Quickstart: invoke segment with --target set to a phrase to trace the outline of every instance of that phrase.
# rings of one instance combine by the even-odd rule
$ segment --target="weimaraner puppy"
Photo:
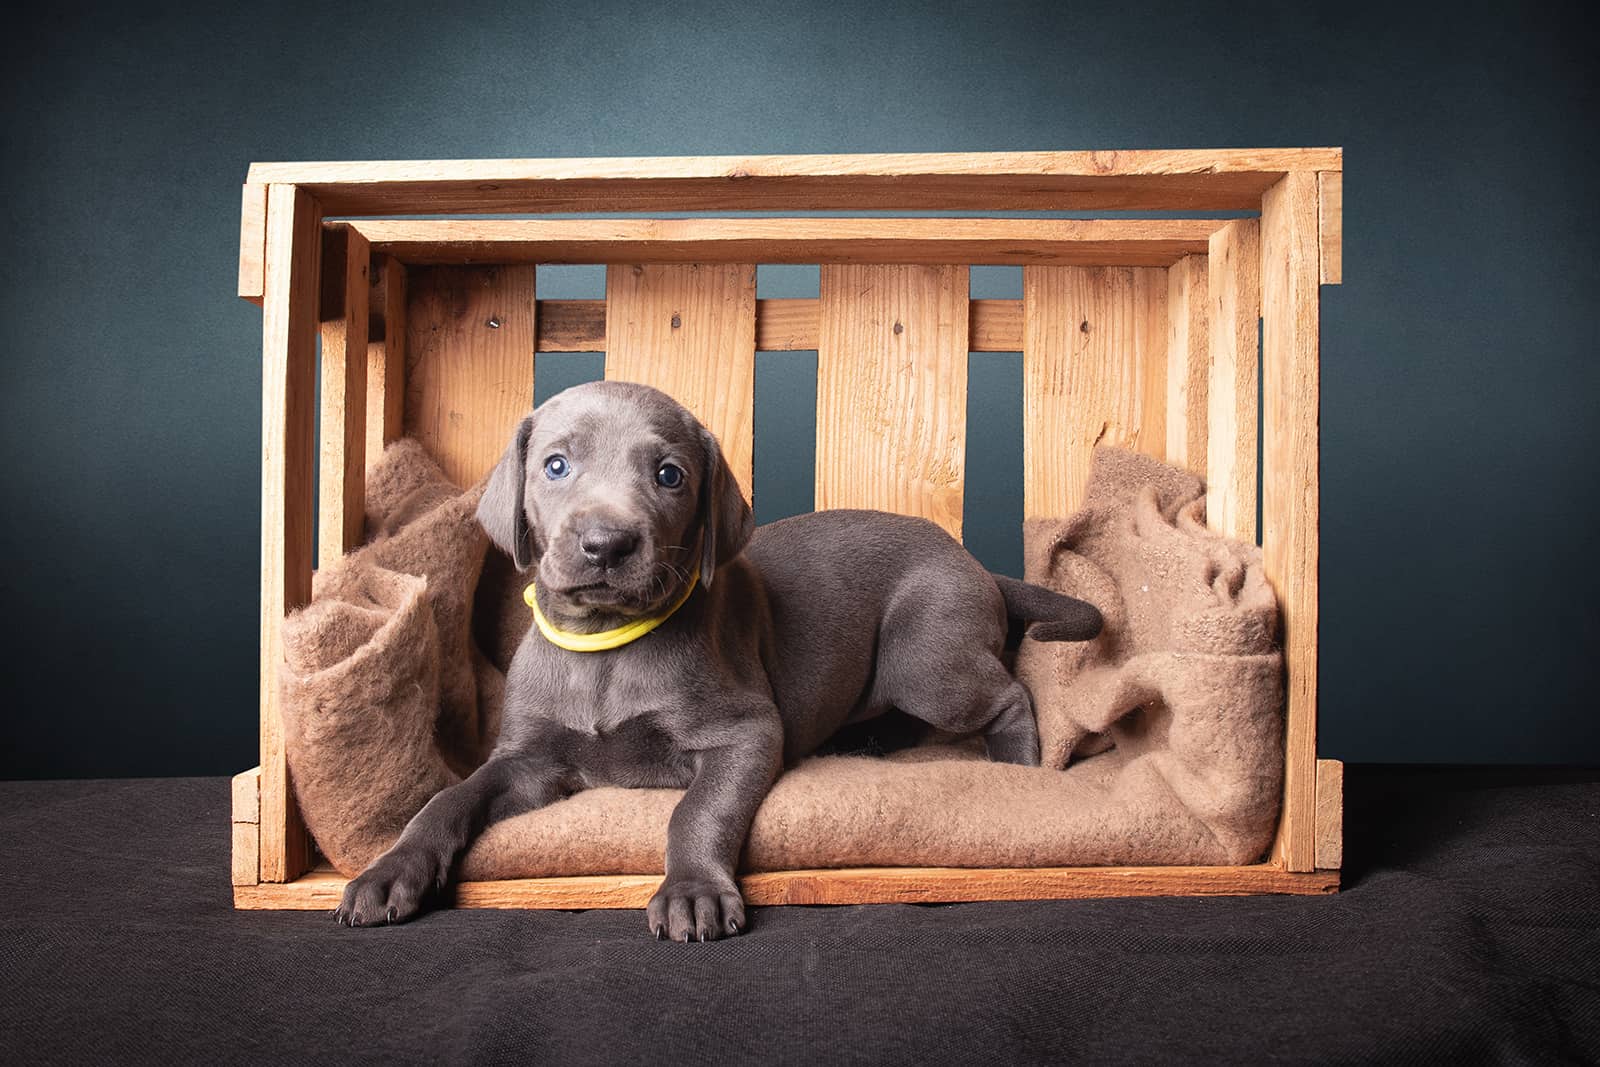
[[[708,940],[742,931],[747,918],[734,872],[753,817],[781,768],[813,751],[842,725],[897,708],[946,731],[983,734],[991,759],[1038,765],[1037,729],[1029,694],[1001,663],[1009,619],[1040,622],[1033,633],[1051,639],[1087,639],[1099,632],[1102,617],[1091,605],[1012,579],[990,574],[944,531],[929,521],[870,511],[824,511],[753,528],[752,513],[713,436],[667,394],[635,383],[601,382],[568,389],[522,420],[480,499],[479,522],[521,571],[533,571],[529,600],[536,619],[509,666],[501,733],[489,759],[465,780],[440,792],[411,820],[396,843],[347,886],[335,917],[351,926],[406,920],[448,884],[459,858],[484,826],[597,785],[687,789],[669,821],[663,882],[647,906],[647,925],[659,938]]]

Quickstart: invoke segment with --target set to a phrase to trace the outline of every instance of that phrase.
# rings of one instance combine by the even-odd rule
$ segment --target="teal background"
[[[0,49],[5,198],[0,221],[0,593],[4,598],[0,777],[225,774],[256,763],[260,311],[234,297],[240,183],[251,160],[1339,145],[1345,148],[1345,285],[1323,290],[1321,753],[1354,761],[1598,763],[1595,493],[1599,482],[1593,15],[1578,5],[1377,5],[1059,3],[1055,4],[504,3],[442,4],[65,5],[13,14]],[[991,565],[1014,570],[1020,503],[1020,361],[1012,355],[973,356],[967,522],[975,550]],[[809,506],[812,362],[802,354],[769,355],[757,368],[759,507],[765,519]],[[575,355],[541,364],[540,392],[593,372]],[[762,271],[763,296],[807,285],[803,272]],[[1015,295],[1010,275],[980,273],[976,295]],[[594,283],[581,272],[540,282],[547,296]]]

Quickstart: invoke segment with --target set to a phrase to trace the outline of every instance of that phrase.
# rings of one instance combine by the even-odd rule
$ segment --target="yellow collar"
[[[699,574],[697,567],[685,588],[673,603],[660,614],[635,620],[613,629],[592,633],[580,633],[562,630],[549,621],[536,602],[536,584],[529,584],[524,591],[524,600],[532,610],[535,622],[542,635],[553,644],[570,651],[587,653],[614,649],[630,643],[651,632],[669,619],[688,599],[698,582]]]

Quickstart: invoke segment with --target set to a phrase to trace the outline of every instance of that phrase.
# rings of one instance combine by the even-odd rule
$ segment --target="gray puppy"
[[[448,883],[459,858],[484,826],[598,785],[687,789],[669,821],[664,881],[647,906],[648,927],[659,937],[706,940],[740,932],[747,922],[734,871],[753,817],[783,765],[811,753],[842,725],[896,708],[947,731],[983,734],[992,759],[1036,766],[1039,742],[1029,694],[1001,663],[1009,618],[1041,621],[1035,635],[1082,640],[1098,634],[1102,618],[1092,606],[1016,580],[990,574],[941,528],[924,520],[870,511],[829,511],[784,520],[758,529],[714,437],[671,397],[645,386],[604,381],[567,390],[523,419],[481,498],[478,520],[521,571],[533,569],[537,625],[530,629],[509,667],[501,732],[490,758],[465,780],[440,792],[412,819],[397,842],[348,885],[335,918],[352,926],[405,920]],[[567,647],[613,643],[653,623],[647,635],[597,652]]]

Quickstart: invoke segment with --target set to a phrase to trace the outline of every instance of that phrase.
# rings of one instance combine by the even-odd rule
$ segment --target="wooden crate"
[[[360,542],[365,464],[395,436],[416,435],[463,486],[490,469],[516,419],[532,405],[535,352],[606,351],[606,376],[651,382],[680,398],[717,433],[744,487],[751,489],[754,355],[757,350],[818,350],[816,506],[869,506],[927,516],[960,536],[968,351],[1024,353],[1025,515],[1062,516],[1076,505],[1096,441],[1130,446],[1206,475],[1211,525],[1246,539],[1255,537],[1258,473],[1264,562],[1282,603],[1288,688],[1284,797],[1275,843],[1265,861],[1250,866],[1015,869],[890,868],[759,873],[741,880],[750,903],[916,902],[1160,894],[1323,893],[1337,889],[1341,847],[1341,764],[1316,758],[1318,514],[1319,286],[1340,281],[1341,150],[1293,149],[698,158],[254,164],[244,187],[238,292],[264,308],[260,765],[234,779],[232,869],[239,908],[332,908],[344,879],[319,866],[289,789],[276,683],[282,616],[310,599],[313,559],[330,560]],[[660,876],[622,875],[462,884],[457,904],[510,907],[642,907]],[[536,265],[563,263],[608,264],[606,300],[537,301]],[[822,264],[819,299],[757,300],[756,263]],[[1106,219],[807,217],[817,211],[1116,212]],[[1022,264],[1022,300],[968,300],[970,264]],[[537,215],[753,211],[794,216],[551,219]],[[894,379],[896,403],[863,407]],[[531,215],[523,219],[415,218],[467,214]],[[1226,218],[1151,218],[1181,212]]]

